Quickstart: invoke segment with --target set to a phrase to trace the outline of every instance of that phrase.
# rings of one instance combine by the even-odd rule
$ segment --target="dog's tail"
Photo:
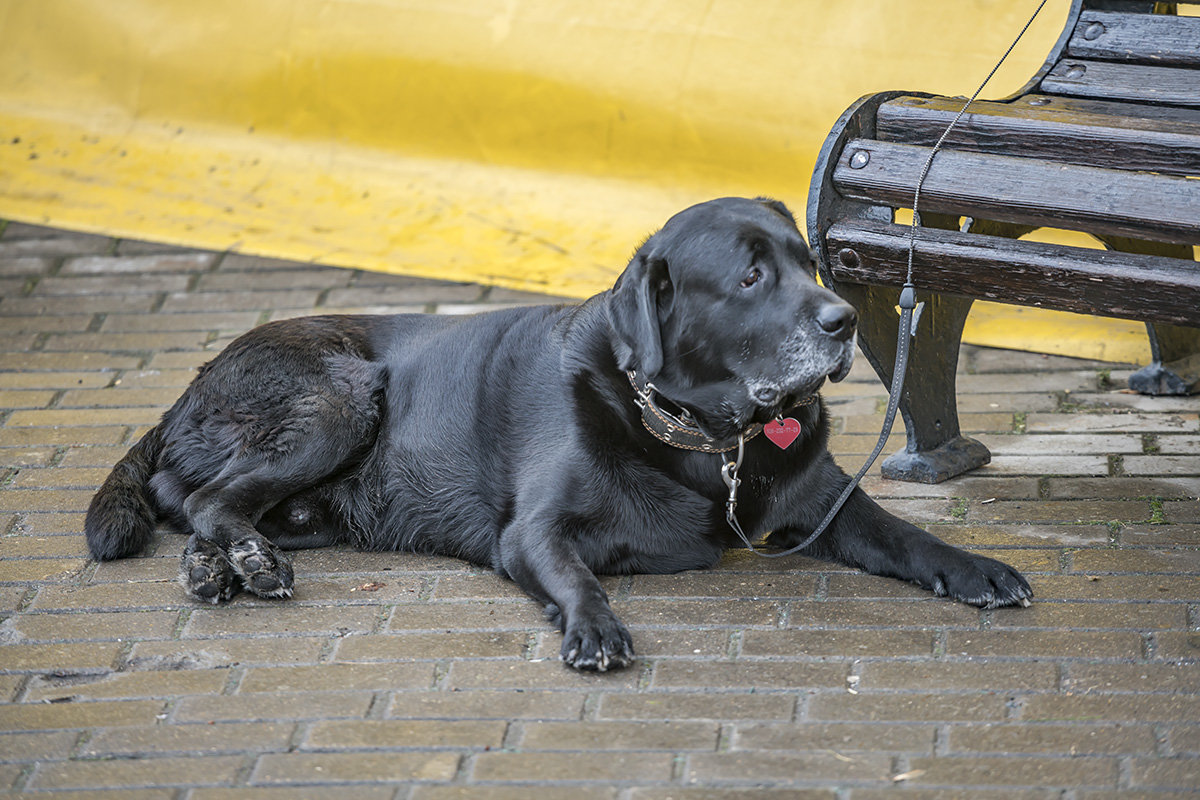
[[[87,543],[92,557],[99,561],[118,559],[137,554],[146,548],[156,527],[157,515],[147,493],[147,483],[154,472],[158,456],[162,448],[162,435],[159,427],[155,427],[143,436],[114,467],[90,503],[84,525]]]

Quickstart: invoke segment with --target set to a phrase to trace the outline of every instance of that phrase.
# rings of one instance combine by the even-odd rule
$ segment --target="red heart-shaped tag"
[[[782,420],[772,420],[764,425],[763,432],[769,440],[781,449],[787,449],[799,436],[801,432],[801,425],[795,418],[787,418]]]

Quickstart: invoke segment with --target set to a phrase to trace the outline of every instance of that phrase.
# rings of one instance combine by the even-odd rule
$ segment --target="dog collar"
[[[631,370],[626,372],[635,394],[635,404],[640,408],[643,425],[655,438],[669,445],[682,449],[711,453],[722,453],[738,448],[739,436],[748,441],[762,431],[762,424],[754,424],[738,434],[722,439],[713,439],[701,430],[690,413],[681,406],[671,403],[682,410],[677,416],[663,409],[655,399],[661,394],[651,382],[639,380],[636,372]]]

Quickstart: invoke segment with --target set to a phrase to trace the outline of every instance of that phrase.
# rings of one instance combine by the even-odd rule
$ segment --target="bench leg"
[[[927,483],[937,483],[989,462],[991,454],[981,442],[961,436],[957,412],[955,378],[962,330],[972,301],[964,298],[918,292],[918,299],[924,304],[910,352],[905,386],[899,408],[907,429],[906,449],[892,455],[882,463],[882,476],[888,479]],[[898,333],[897,288],[843,284],[838,287],[843,296],[858,308],[862,322],[859,338],[860,347],[889,390],[894,366]]]
[[[1129,388],[1146,395],[1186,395],[1200,392],[1200,329],[1153,323],[1147,323],[1152,359],[1152,363],[1132,374],[1128,380]]]
[[[1155,395],[1185,395],[1200,392],[1200,329],[1159,323],[1146,323],[1151,351],[1152,363],[1131,375],[1128,381],[1129,388],[1142,394]],[[1098,237],[1107,248],[1118,251],[1162,256],[1190,260],[1193,256],[1193,246],[1155,242],[1114,236]]]

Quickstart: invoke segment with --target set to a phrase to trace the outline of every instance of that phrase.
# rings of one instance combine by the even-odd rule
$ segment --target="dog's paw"
[[[939,596],[947,596],[968,604],[988,609],[1004,606],[1029,606],[1033,593],[1028,581],[1013,568],[997,560],[968,553],[961,553],[961,562],[946,567],[934,575],[930,582],[930,588]]]
[[[179,579],[189,596],[199,601],[214,604],[228,600],[242,588],[241,580],[233,568],[225,554],[217,545],[207,540],[193,537],[186,547],[182,557]]]
[[[625,626],[610,613],[604,616],[592,619],[569,622],[565,631],[560,656],[563,662],[576,669],[601,672],[627,666],[634,661],[632,638]]]
[[[265,598],[286,598],[291,596],[294,579],[294,573],[289,559],[281,551],[262,536],[254,535],[245,537],[231,543],[226,552],[231,565],[248,591]]]

